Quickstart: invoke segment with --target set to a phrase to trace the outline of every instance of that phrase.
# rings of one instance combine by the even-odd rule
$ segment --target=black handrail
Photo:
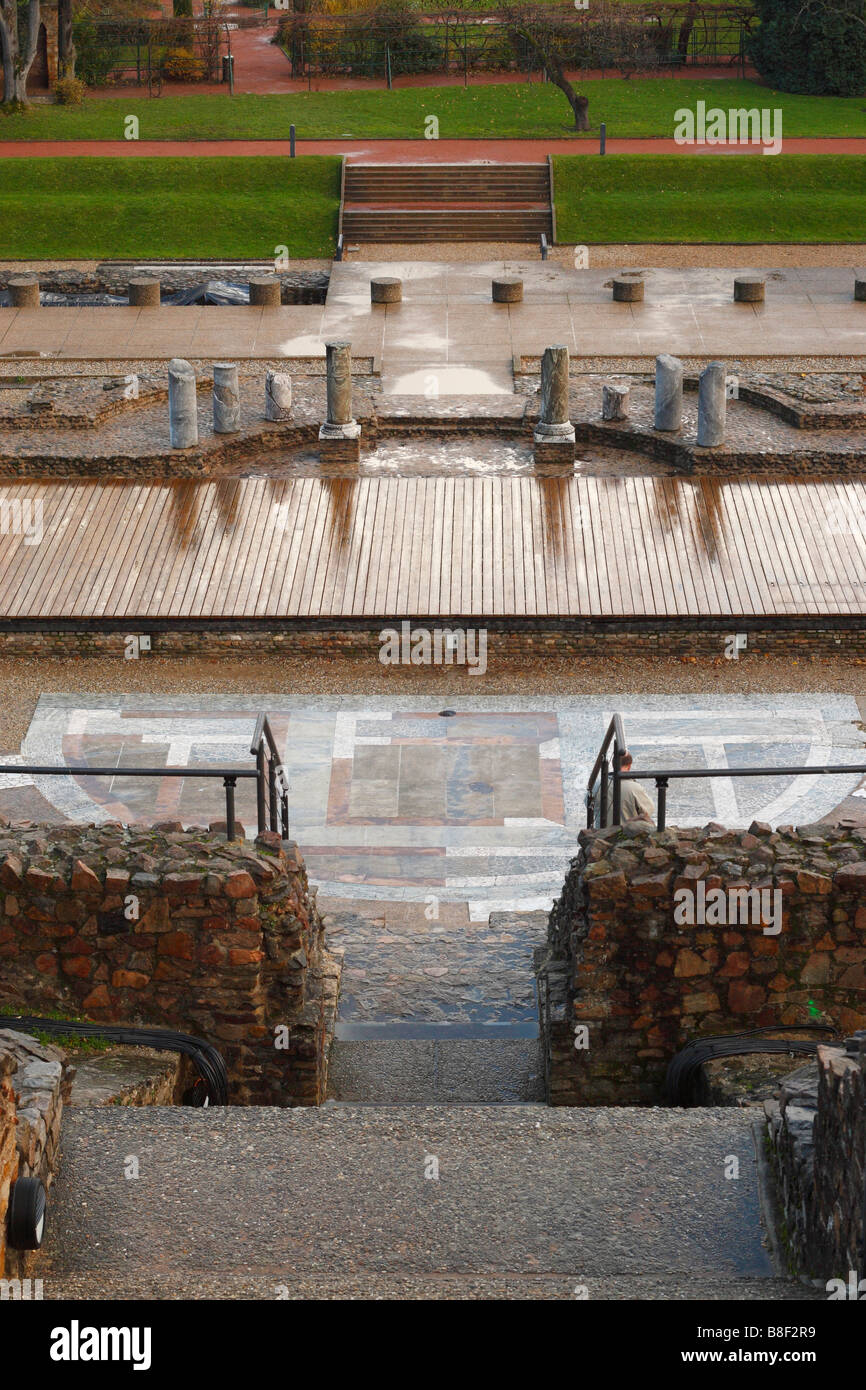
[[[288,794],[288,781],[275,739],[266,714],[262,712],[258,716],[250,752],[256,758],[258,830],[260,834],[267,829],[281,834],[281,839],[289,839]]]
[[[757,777],[849,774],[866,775],[866,764],[844,764],[820,766],[793,766],[752,768],[732,767],[721,769],[655,769],[640,771],[631,769],[623,775],[621,766],[622,754],[627,750],[621,716],[614,714],[589,778],[587,788],[587,828],[595,827],[595,785],[600,776],[600,826],[604,827],[607,823],[608,792],[607,785],[609,778],[613,784],[613,808],[612,825],[621,825],[621,783],[626,780],[651,780],[655,782],[657,793],[657,830],[666,829],[666,810],[668,783],[672,780],[681,779]],[[614,746],[613,766],[609,768],[606,756],[611,740]]]
[[[222,778],[225,791],[227,840],[236,840],[235,793],[238,779],[255,779],[257,783],[257,822],[258,834],[269,829],[280,833],[287,840],[289,832],[288,805],[288,782],[273,733],[266,715],[262,711],[257,719],[251,753],[256,759],[256,769],[180,767],[95,767],[87,765],[55,766],[27,765],[0,765],[0,774],[48,776]]]

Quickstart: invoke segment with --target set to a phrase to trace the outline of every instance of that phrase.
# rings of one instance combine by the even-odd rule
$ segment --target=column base
[[[568,423],[561,425],[540,425],[535,429],[533,437],[533,456],[535,465],[538,469],[546,471],[571,471],[574,465],[576,448],[574,427]]]
[[[360,445],[361,427],[354,420],[342,425],[323,424],[318,434],[320,458],[328,461],[356,463],[360,461]]]

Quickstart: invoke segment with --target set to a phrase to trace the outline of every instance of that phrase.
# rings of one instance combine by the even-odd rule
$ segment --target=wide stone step
[[[486,210],[430,210],[396,209],[355,211],[349,207],[344,207],[342,227],[344,238],[383,242],[442,240],[504,240],[525,241],[536,240],[542,233],[552,235],[551,215],[547,210],[512,210],[505,208]]]
[[[245,1296],[274,1297],[275,1283],[291,1290],[344,1289],[357,1279],[381,1290],[413,1289],[431,1279],[468,1297],[544,1289],[544,1296],[566,1296],[567,1281],[595,1286],[598,1297],[665,1297],[658,1289],[691,1289],[702,1296],[803,1297],[801,1286],[778,1283],[762,1240],[754,1144],[748,1112],[736,1109],[677,1110],[641,1109],[552,1110],[533,1104],[514,1106],[326,1106],[320,1109],[84,1109],[63,1116],[63,1165],[50,1199],[47,1250],[47,1295],[59,1289],[91,1297],[130,1284],[157,1292],[161,1280],[176,1296],[223,1297],[240,1282]],[[739,1181],[723,1180],[732,1155],[739,1159]],[[124,1178],[131,1154],[138,1158],[138,1178]]]

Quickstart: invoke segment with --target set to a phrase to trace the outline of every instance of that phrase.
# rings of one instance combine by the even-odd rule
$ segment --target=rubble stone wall
[[[712,824],[702,829],[655,829],[640,821],[620,828],[580,833],[580,850],[551,914],[548,943],[538,958],[542,1029],[550,1103],[571,1105],[660,1103],[667,1066],[674,1054],[695,1037],[771,1025],[829,1021],[844,1033],[866,1025],[866,831],[823,825],[778,829],[754,822],[747,833]],[[779,933],[768,933],[762,920],[743,922],[742,899],[730,897],[739,888],[779,892]],[[698,898],[722,889],[723,912],[706,911],[706,921],[680,925],[675,915],[682,888]]]
[[[0,831],[0,1011],[60,1012],[101,1022],[157,1025],[201,1036],[222,1051],[228,1065],[231,1103],[316,1105],[324,1099],[339,980],[339,962],[325,950],[323,927],[298,849],[268,832],[250,844],[167,822],[151,827],[41,825]]]

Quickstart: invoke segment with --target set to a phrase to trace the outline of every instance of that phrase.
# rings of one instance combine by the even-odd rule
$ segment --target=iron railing
[[[667,794],[670,781],[683,779],[804,776],[850,774],[866,775],[866,764],[842,764],[822,766],[777,766],[753,768],[735,767],[720,769],[659,769],[622,771],[622,757],[627,748],[621,716],[614,714],[587,784],[587,828],[607,825],[612,789],[612,825],[621,825],[621,782],[628,780],[654,781],[657,794],[657,830],[664,830],[666,825]],[[607,756],[612,744],[612,757]]]
[[[43,776],[100,777],[169,777],[199,779],[221,778],[224,786],[226,814],[226,833],[228,841],[236,839],[237,820],[235,812],[235,794],[238,780],[256,780],[258,834],[268,829],[281,833],[283,840],[289,836],[288,799],[288,781],[267,716],[261,712],[257,719],[254,736],[250,751],[256,761],[254,769],[230,768],[170,767],[95,767],[87,765],[64,766],[20,765],[0,765],[0,774]]]

